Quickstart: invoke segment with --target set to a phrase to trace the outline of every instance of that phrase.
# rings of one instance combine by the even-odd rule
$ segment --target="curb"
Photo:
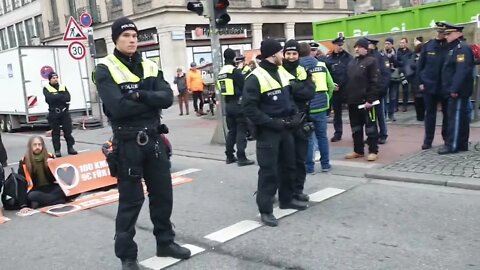
[[[435,185],[459,188],[465,189],[476,190],[480,190],[480,179],[474,178],[459,177],[444,175],[436,175],[420,173],[407,172],[403,172],[391,170],[386,170],[379,169],[375,170],[372,170],[364,175],[367,178],[385,180],[414,183],[423,184]]]

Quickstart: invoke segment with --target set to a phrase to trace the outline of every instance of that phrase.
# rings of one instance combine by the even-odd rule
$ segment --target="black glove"
[[[280,119],[272,119],[272,121],[268,122],[267,126],[274,130],[281,131],[285,129],[285,124],[286,124],[284,120]]]
[[[292,117],[289,122],[288,120],[286,123],[286,128],[293,129],[295,129],[299,127],[303,122],[305,118],[305,114],[303,113],[298,113],[293,116]]]
[[[139,97],[140,95],[138,90],[130,90],[124,94],[124,96],[126,99],[135,100],[139,99]]]

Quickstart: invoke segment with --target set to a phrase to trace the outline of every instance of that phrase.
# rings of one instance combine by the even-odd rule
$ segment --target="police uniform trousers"
[[[175,234],[170,221],[172,210],[173,199],[172,192],[172,184],[170,170],[170,163],[167,156],[166,146],[159,135],[151,135],[147,144],[143,146],[139,145],[135,139],[126,140],[118,139],[116,150],[118,153],[118,170],[117,175],[118,183],[119,199],[118,210],[116,220],[115,243],[115,253],[118,258],[123,259],[137,259],[137,245],[133,239],[135,235],[135,225],[144,201],[144,192],[142,182],[144,178],[148,193],[149,201],[150,218],[153,224],[153,232],[158,246],[168,245],[173,242]],[[119,137],[115,133],[114,142]]]
[[[235,150],[234,149],[234,145],[236,145],[237,151],[237,159],[246,159],[245,151],[247,144],[246,134],[247,130],[247,122],[246,118],[243,114],[241,105],[235,99],[226,103],[226,121],[228,132],[226,140],[226,155],[230,158],[234,157]]]
[[[0,166],[2,165],[7,166],[7,160],[8,158],[7,153],[2,140],[1,135],[1,131],[0,133],[0,164],[1,162]]]
[[[295,147],[293,134],[292,130],[284,130],[280,131],[258,126],[256,147],[257,161],[259,166],[257,191],[256,200],[260,213],[271,214],[273,211],[273,205],[274,197],[278,187],[279,201],[282,205],[290,203],[293,197],[293,183],[296,176],[295,153]]]
[[[378,138],[377,115],[377,106],[367,109],[359,109],[358,106],[360,104],[348,104],[349,111],[349,115],[350,123],[354,145],[354,152],[358,154],[364,154],[364,127],[365,129],[365,133],[367,136],[367,143],[369,147],[369,153],[378,154]]]
[[[341,138],[343,134],[343,130],[342,111],[343,97],[340,89],[339,91],[335,91],[333,92],[332,101],[332,107],[334,111],[333,125],[334,127],[334,137],[337,138]]]
[[[452,152],[461,151],[467,151],[468,149],[469,134],[470,114],[468,110],[468,106],[469,98],[448,98],[448,126],[447,139],[445,143],[446,147]]]
[[[61,149],[60,138],[60,127],[61,125],[67,145],[70,147],[74,145],[75,141],[72,135],[72,120],[68,109],[65,110],[58,112],[54,110],[50,110],[47,119],[51,129],[52,129],[52,140],[53,146],[55,151],[59,151]]]
[[[442,130],[441,132],[443,140],[446,141],[447,139],[448,115],[447,116],[448,108],[448,99],[440,95],[431,94],[427,93],[424,93],[423,98],[424,98],[425,112],[425,116],[424,120],[425,126],[425,130],[424,145],[432,145],[434,138],[435,130],[436,126],[437,106],[438,103],[441,103],[441,107],[443,116],[442,123]]]
[[[306,180],[306,160],[308,148],[309,140],[310,136],[311,138],[312,131],[306,132],[303,128],[303,123],[300,127],[295,130],[293,134],[294,138],[295,148],[295,157],[296,171],[296,175],[293,186],[293,190],[295,194],[302,194],[304,189],[304,185]]]

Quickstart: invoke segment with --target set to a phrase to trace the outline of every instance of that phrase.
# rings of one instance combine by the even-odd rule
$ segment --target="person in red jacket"
[[[24,176],[28,184],[27,191],[28,205],[24,205],[21,212],[27,211],[29,207],[33,209],[46,206],[65,203],[67,198],[57,182],[54,176],[48,166],[48,162],[54,158],[52,154],[47,152],[43,138],[39,136],[32,136],[28,142],[28,149],[19,164],[18,174]]]

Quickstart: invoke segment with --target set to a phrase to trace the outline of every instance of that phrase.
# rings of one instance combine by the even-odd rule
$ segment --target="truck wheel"
[[[4,132],[8,131],[7,130],[6,123],[6,118],[8,117],[4,116],[0,116],[0,130]]]
[[[13,127],[13,123],[12,122],[11,117],[7,117],[9,116],[5,117],[4,118],[3,122],[5,123],[5,128],[3,129],[5,132],[12,133],[15,131]]]

